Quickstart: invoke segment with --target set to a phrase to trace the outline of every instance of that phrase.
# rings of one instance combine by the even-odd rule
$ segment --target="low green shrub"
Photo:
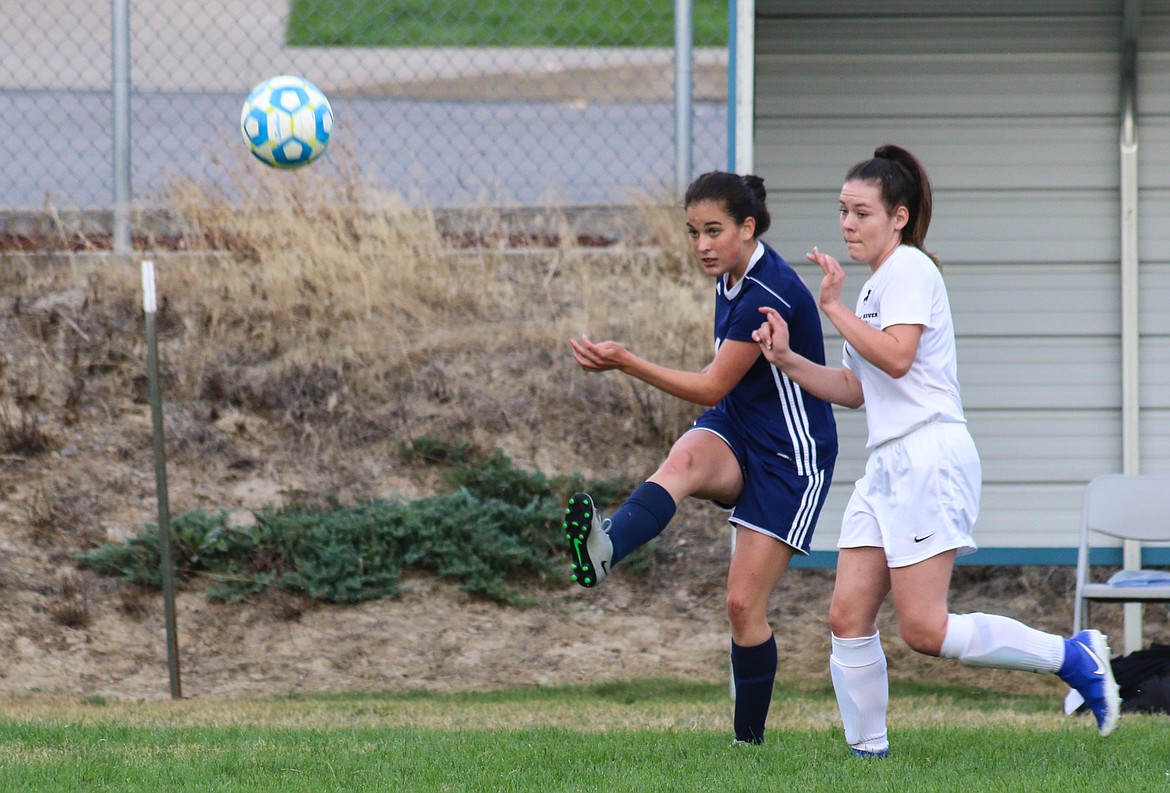
[[[442,466],[451,492],[410,500],[371,500],[345,506],[334,499],[316,503],[296,502],[253,510],[254,526],[229,525],[228,513],[187,512],[171,521],[173,559],[180,579],[206,575],[214,581],[208,592],[211,597],[234,602],[274,586],[340,605],[397,595],[404,570],[428,571],[457,582],[464,591],[518,606],[529,602],[519,584],[544,582],[565,566],[560,522],[568,495],[587,488],[599,504],[615,504],[629,488],[629,483],[613,480],[587,482],[579,475],[548,478],[543,473],[519,470],[499,449],[483,456],[468,446],[418,438],[401,451],[410,462]],[[154,525],[124,544],[110,542],[78,557],[80,566],[127,582],[159,588],[162,581],[158,526]]]

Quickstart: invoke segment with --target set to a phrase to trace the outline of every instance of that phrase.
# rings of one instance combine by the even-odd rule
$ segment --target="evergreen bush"
[[[318,503],[296,502],[253,510],[254,526],[230,526],[226,510],[213,514],[191,511],[171,521],[175,564],[180,580],[203,574],[214,580],[208,596],[233,602],[276,586],[326,602],[344,604],[397,595],[404,569],[423,570],[457,582],[465,591],[517,606],[529,602],[519,585],[545,581],[564,567],[561,525],[564,504],[570,494],[587,488],[599,504],[614,504],[629,490],[629,483],[613,480],[586,483],[580,475],[550,478],[539,472],[518,470],[504,453],[478,454],[468,445],[418,438],[401,451],[410,462],[443,466],[451,492],[416,499],[372,500],[346,506],[333,499]],[[154,588],[161,587],[158,526],[148,526],[146,531],[122,544],[108,543],[78,557],[79,564],[99,574]]]

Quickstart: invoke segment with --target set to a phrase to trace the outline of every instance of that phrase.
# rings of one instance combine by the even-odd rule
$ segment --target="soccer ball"
[[[333,113],[325,94],[308,80],[296,76],[282,75],[265,80],[254,87],[243,104],[240,122],[242,135],[252,154],[267,165],[282,169],[299,168],[317,159],[326,150],[333,127]]]

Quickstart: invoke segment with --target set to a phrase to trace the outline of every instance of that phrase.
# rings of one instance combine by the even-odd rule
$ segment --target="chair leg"
[[[1090,623],[1089,619],[1091,602],[1086,599],[1081,599],[1074,603],[1074,618],[1072,636],[1089,627]]]
[[[1143,604],[1136,602],[1124,603],[1123,610],[1124,642],[1124,654],[1127,655],[1141,649],[1143,644]]]

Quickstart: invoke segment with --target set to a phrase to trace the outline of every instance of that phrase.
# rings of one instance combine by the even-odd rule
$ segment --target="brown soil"
[[[305,692],[427,689],[450,691],[666,676],[713,681],[726,680],[728,637],[722,603],[728,538],[720,513],[705,504],[686,504],[660,544],[649,574],[624,575],[621,569],[597,591],[567,583],[541,595],[538,607],[508,607],[462,594],[454,585],[424,576],[412,576],[401,597],[345,607],[321,605],[287,594],[270,594],[250,603],[230,605],[208,601],[199,581],[184,586],[177,599],[177,632],[182,693],[187,697],[249,696]],[[34,690],[127,699],[170,696],[162,595],[78,571],[61,539],[46,539],[29,525],[49,487],[57,491],[55,502],[89,512],[108,538],[124,538],[157,519],[147,410],[139,407],[88,428],[39,461],[5,459],[1,479],[5,500],[0,509],[0,631],[0,686],[9,693]],[[167,466],[171,510],[228,506],[241,510],[277,503],[285,492],[319,487],[312,464],[299,471],[290,459],[241,472],[239,460],[279,460],[279,452],[264,448],[261,426],[245,432],[253,440],[222,455]],[[956,609],[1005,612],[1057,633],[1068,630],[1071,577],[1067,569],[960,569],[953,592]],[[832,571],[791,570],[773,597],[771,612],[780,645],[782,677],[825,681],[828,651],[825,615],[832,584]],[[1061,687],[1048,677],[969,669],[907,652],[887,614],[882,623],[893,676],[961,680],[1007,690],[1050,691],[1058,702]],[[353,470],[375,471],[385,489],[404,492],[423,484],[399,481],[383,462],[355,460]]]

